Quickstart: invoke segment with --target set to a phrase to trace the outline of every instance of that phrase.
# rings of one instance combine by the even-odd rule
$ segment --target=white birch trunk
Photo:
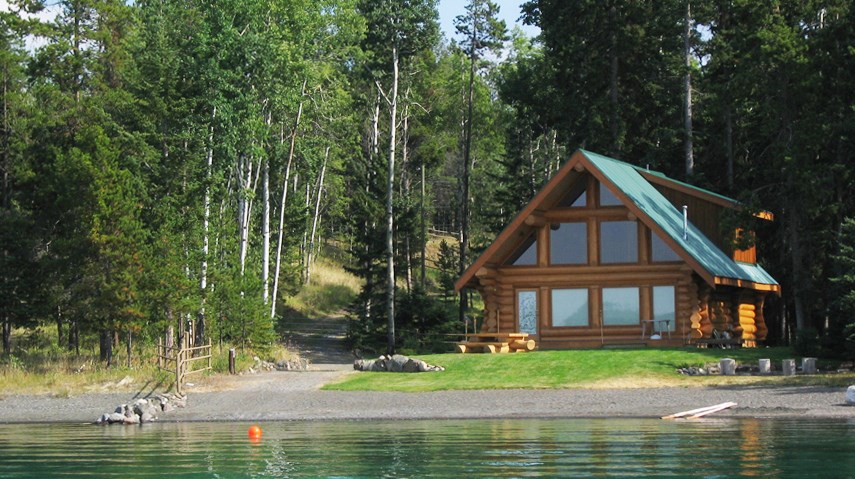
[[[395,344],[395,276],[394,253],[394,217],[393,202],[396,144],[397,116],[397,103],[399,72],[398,47],[393,45],[392,50],[393,64],[393,80],[391,97],[390,132],[389,153],[387,187],[386,222],[387,275],[387,354],[394,354]]]
[[[206,310],[207,278],[209,250],[209,235],[210,221],[211,199],[211,188],[210,184],[212,176],[213,162],[213,147],[214,121],[216,117],[217,110],[215,106],[212,112],[211,125],[209,129],[208,146],[206,154],[206,181],[204,197],[203,230],[202,260],[200,270],[200,279],[201,301],[198,319],[197,331],[199,329],[204,331],[204,327]]]
[[[268,305],[270,285],[269,283],[270,263],[270,197],[269,174],[269,159],[264,159],[262,185],[263,206],[262,231],[262,270],[261,277],[263,285],[262,294],[263,303]],[[267,121],[268,129],[272,119],[268,113]]]
[[[274,271],[270,318],[275,318],[279,279],[282,259],[282,250],[284,231],[284,224],[287,195],[297,136],[303,108],[302,100],[299,105],[290,139],[289,151],[286,166],[285,177],[283,183],[280,207],[276,259]],[[280,141],[284,143],[284,126],[280,136]],[[306,80],[304,80],[301,93],[305,93]]]
[[[693,129],[692,106],[691,56],[691,23],[692,19],[691,12],[691,3],[687,2],[686,6],[684,32],[684,45],[685,67],[686,69],[684,81],[684,127],[685,131],[684,144],[685,167],[686,177],[692,177],[694,169],[693,148]]]
[[[325,172],[329,157],[330,147],[326,147],[325,156],[322,165],[316,194],[314,212],[312,225],[307,252],[306,279],[306,284],[309,284],[311,280],[311,269],[315,256],[315,240],[319,224],[321,199],[324,187]]]

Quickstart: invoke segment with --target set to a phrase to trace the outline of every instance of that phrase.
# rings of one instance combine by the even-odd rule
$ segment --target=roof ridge
[[[618,163],[631,167],[643,175],[647,174],[657,176],[663,180],[694,190],[704,194],[713,196],[727,201],[736,205],[743,205],[743,203],[735,199],[689,183],[675,179],[660,171],[647,168],[617,159],[583,149],[579,149],[582,153],[590,159],[592,155],[602,159]]]

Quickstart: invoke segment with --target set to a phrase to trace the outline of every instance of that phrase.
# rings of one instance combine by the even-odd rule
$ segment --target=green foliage
[[[459,272],[458,250],[451,246],[448,242],[443,239],[440,243],[437,264],[439,272],[439,286],[442,292],[443,296],[447,299],[453,298],[455,290],[454,285]]]
[[[834,295],[830,310],[830,327],[824,338],[826,346],[833,354],[850,359],[855,359],[855,218],[846,218],[841,227],[841,234],[838,253],[832,257],[836,263],[836,275],[831,279]]]
[[[795,353],[801,356],[814,357],[818,356],[820,353],[820,339],[818,331],[812,328],[806,328],[796,332],[796,337],[793,345],[793,349]]]
[[[396,310],[396,329],[399,339],[399,349],[404,355],[410,352],[421,353],[434,353],[443,352],[448,349],[449,334],[455,333],[460,329],[456,317],[456,305],[430,296],[421,289],[417,288],[402,297]]]

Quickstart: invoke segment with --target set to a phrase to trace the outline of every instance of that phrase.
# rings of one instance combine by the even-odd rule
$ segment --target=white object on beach
[[[796,374],[795,359],[784,359],[782,362],[782,371],[784,376],[792,376]]]
[[[802,359],[802,369],[803,373],[808,374],[817,374],[816,362],[817,358],[806,357]]]
[[[724,358],[720,360],[720,369],[722,375],[735,375],[736,369],[736,361],[731,358]]]
[[[846,394],[846,403],[849,405],[855,405],[855,385],[853,385],[848,387]]]
[[[677,419],[682,418],[695,419],[736,406],[738,404],[734,402],[728,402],[715,405],[682,412],[666,416],[661,417],[661,419]]]

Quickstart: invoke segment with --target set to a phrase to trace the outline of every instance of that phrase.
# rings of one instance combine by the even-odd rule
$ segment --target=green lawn
[[[714,363],[725,357],[734,358],[738,364],[756,364],[761,357],[773,360],[773,367],[780,370],[780,359],[796,358],[788,348],[743,349],[737,350],[705,349],[647,349],[543,351],[511,354],[449,354],[417,356],[429,363],[444,366],[446,371],[433,373],[404,374],[360,372],[348,376],[339,382],[324,387],[329,390],[396,391],[411,392],[449,390],[522,388],[527,389],[652,387],[672,386],[683,387],[725,384],[791,384],[836,385],[852,384],[855,378],[853,373],[794,377],[722,376],[691,377],[678,374],[676,368]]]

